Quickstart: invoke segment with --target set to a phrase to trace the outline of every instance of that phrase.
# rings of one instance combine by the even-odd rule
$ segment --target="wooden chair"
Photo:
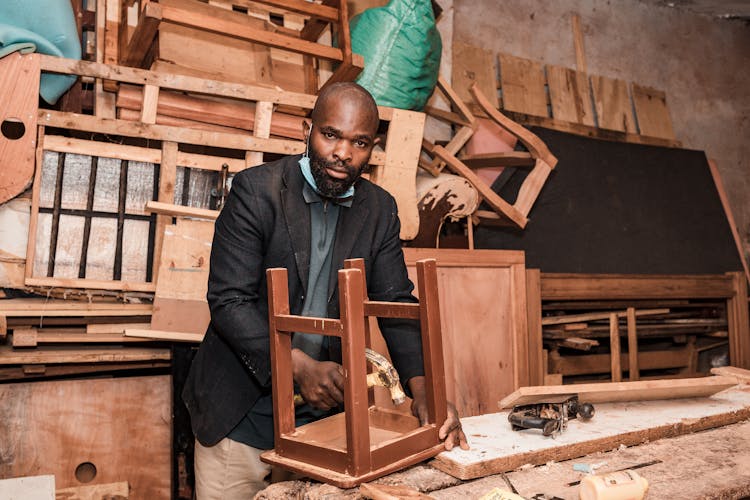
[[[355,262],[347,261],[346,268],[338,271],[341,319],[318,318],[289,315],[287,269],[279,268],[267,270],[272,371],[275,449],[260,455],[264,461],[343,488],[349,488],[434,456],[444,448],[437,432],[447,416],[436,267],[434,258],[417,262],[420,304],[370,301],[366,299],[364,274]],[[373,317],[420,319],[428,406],[428,423],[421,426],[414,416],[369,406],[366,378],[365,338],[367,318]],[[295,424],[291,347],[291,332],[302,332],[341,337],[345,379],[344,412],[297,428]]]

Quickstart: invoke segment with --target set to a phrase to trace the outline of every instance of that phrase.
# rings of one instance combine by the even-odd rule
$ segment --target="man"
[[[225,206],[215,224],[207,298],[211,312],[211,323],[193,363],[183,394],[195,435],[196,494],[198,498],[249,498],[265,486],[270,467],[258,459],[261,452],[273,447],[273,439],[266,268],[287,267],[291,314],[339,318],[336,272],[347,258],[364,257],[369,297],[374,300],[415,301],[405,267],[399,237],[400,226],[394,199],[384,190],[360,178],[375,145],[379,121],[377,107],[370,93],[355,83],[340,83],[328,86],[319,94],[309,122],[303,126],[308,148],[304,155],[288,157],[236,174]],[[336,412],[343,399],[343,377],[340,370],[341,339],[294,333],[292,357],[294,383],[306,403],[295,411],[298,426]],[[383,319],[379,324],[406,391],[413,399],[412,412],[424,422],[427,410],[419,327],[413,320]],[[449,450],[457,443],[468,448],[455,408],[450,404],[448,418],[438,434]]]

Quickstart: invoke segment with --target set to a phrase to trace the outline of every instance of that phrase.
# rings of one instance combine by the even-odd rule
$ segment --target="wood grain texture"
[[[637,121],[640,134],[644,135],[669,139],[675,139],[674,131],[668,107],[666,101],[666,94],[662,91],[632,83],[631,88]]]
[[[582,72],[567,68],[557,66],[547,65],[547,78],[553,119],[591,126],[595,126],[588,75]]]
[[[508,54],[500,53],[498,57],[500,72],[500,85],[502,93],[502,105],[503,109],[532,115],[545,117],[549,116],[547,104],[547,96],[545,88],[546,79],[543,65],[538,62]]]
[[[741,421],[750,417],[750,393],[733,389],[705,398],[661,401],[602,403],[596,406],[596,414],[591,421],[570,420],[566,431],[552,439],[542,436],[538,430],[512,431],[507,421],[507,411],[463,419],[462,424],[472,446],[472,450],[456,450],[438,455],[431,465],[458,478],[466,480],[514,470],[524,464],[541,465],[551,461],[560,461],[597,452],[700,431]]]
[[[461,416],[479,415],[495,409],[498,400],[516,389],[521,381],[528,381],[528,336],[526,318],[526,281],[517,279],[513,274],[523,270],[522,253],[496,250],[454,250],[405,248],[404,253],[411,280],[415,279],[415,260],[425,258],[436,258],[437,264],[447,399],[455,404]]]
[[[637,133],[627,83],[622,80],[608,78],[600,76],[591,76],[592,89],[598,124],[600,128],[608,129],[630,133]]]
[[[478,86],[494,108],[498,108],[497,83],[495,64],[495,57],[491,51],[459,42],[453,42],[452,87],[456,94],[462,101],[471,103],[472,99],[469,89],[474,83]]]
[[[45,474],[54,474],[57,488],[81,486],[74,475],[79,464],[89,462],[96,466],[96,483],[129,482],[131,498],[166,498],[170,497],[171,411],[171,383],[168,376],[58,381],[6,384],[0,386],[0,398],[3,417],[0,421],[0,430],[7,445],[5,458],[0,464],[0,476],[5,477]]]
[[[16,52],[0,59],[0,122],[2,126],[0,134],[0,203],[4,203],[24,191],[33,179],[36,144],[40,72],[40,60],[37,54],[22,55]]]

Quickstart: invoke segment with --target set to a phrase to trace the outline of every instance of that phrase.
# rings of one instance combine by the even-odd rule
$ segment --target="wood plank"
[[[11,346],[0,346],[0,365],[80,363],[119,362],[127,362],[157,360],[171,360],[171,354],[169,349],[159,348],[119,348],[99,347],[84,350],[78,347],[67,346],[54,348],[46,346],[27,351],[14,351]]]
[[[709,377],[657,380],[649,380],[618,382],[608,382],[550,386],[522,387],[499,402],[499,409],[511,408],[516,405],[530,404],[543,398],[568,394],[578,394],[581,401],[595,403],[624,402],[708,397],[736,385],[736,380],[730,376],[714,376]]]
[[[491,106],[496,109],[498,108],[497,83],[495,65],[495,58],[492,52],[481,48],[454,41],[453,46],[452,87],[456,94],[463,102],[472,103],[472,98],[468,88],[476,84],[487,98]]]
[[[637,133],[630,99],[626,82],[622,80],[592,75],[591,81],[598,126],[602,128],[631,133]]]
[[[591,321],[604,320],[609,318],[611,312],[598,312],[594,313],[574,314],[556,316],[549,316],[541,318],[541,324],[546,326],[553,325]],[[644,316],[665,314],[671,311],[667,308],[661,308],[657,309],[640,309],[635,311],[635,316]],[[618,318],[626,317],[628,310],[615,312]]]
[[[739,368],[732,366],[724,366],[722,367],[717,367],[711,368],[711,373],[715,375],[723,376],[728,377],[734,377],[738,383],[750,384],[750,370]]]
[[[89,302],[70,300],[23,298],[0,300],[0,307],[5,317],[32,317],[36,316],[43,317],[72,316],[137,316],[150,315],[153,307],[149,304],[127,304],[112,302]]]
[[[595,123],[588,77],[586,73],[563,67],[547,65],[547,78],[552,111],[552,117],[556,120],[566,121],[594,127]]]
[[[2,126],[0,133],[0,204],[13,198],[25,190],[33,179],[36,143],[40,72],[40,60],[38,54],[30,54],[22,56],[18,51],[0,59],[0,122]]]
[[[144,85],[143,92],[143,98],[141,102],[141,112],[140,121],[147,123],[156,124],[157,106],[160,91],[159,87],[152,85]]]
[[[738,254],[742,263],[748,283],[750,283],[750,268],[745,255],[743,241],[739,234],[738,227],[734,217],[731,205],[728,198],[720,172],[714,159],[708,159],[708,165],[728,222],[736,245]]]
[[[144,339],[185,342],[198,343],[203,340],[204,334],[182,332],[164,331],[148,329],[126,328],[124,334],[126,337],[130,337]]]
[[[91,323],[86,325],[86,333],[91,335],[104,334],[110,334],[115,333],[124,335],[127,329],[147,329],[150,325],[150,323]]]
[[[218,210],[203,209],[154,201],[150,201],[146,203],[146,211],[163,215],[167,215],[171,217],[189,217],[210,220],[215,220],[219,214]]]
[[[175,225],[165,226],[159,273],[154,299],[154,310],[151,320],[151,329],[157,330],[204,334],[210,320],[210,314],[206,300],[210,257],[214,226],[214,221],[179,219]]]
[[[629,369],[628,369],[630,381],[636,381],[640,379],[640,374],[638,360],[638,342],[636,326],[636,315],[635,308],[629,307],[627,310],[627,329],[628,347]]]
[[[616,314],[612,313],[609,318],[610,336],[610,348],[611,378],[612,382],[620,382],[622,379],[622,371],[620,362],[621,352],[619,329],[619,322]]]
[[[662,91],[632,83],[631,88],[639,132],[644,135],[669,139],[675,139],[674,131],[668,107],[666,101],[666,94]]]
[[[611,300],[632,299],[636,300],[653,299],[688,299],[711,298],[731,298],[734,294],[731,278],[724,275],[632,275],[541,273],[542,300]]]
[[[482,153],[480,154],[463,154],[458,157],[466,166],[473,169],[503,166],[526,167],[534,166],[535,162],[530,153],[526,152],[514,151],[512,152]]]
[[[706,398],[663,401],[601,403],[597,405],[595,417],[590,421],[571,420],[566,431],[551,440],[535,430],[512,431],[507,421],[508,411],[462,419],[463,428],[471,440],[472,450],[455,450],[438,455],[431,465],[454,476],[465,480],[513,470],[525,464],[541,465],[551,461],[560,461],[589,454],[695,432],[741,421],[750,416],[750,393],[737,390],[731,390]]]
[[[25,284],[30,287],[51,288],[69,288],[73,289],[80,288],[87,288],[99,290],[116,290],[138,292],[153,292],[155,289],[155,283],[149,283],[108,280],[78,279],[64,278],[35,278],[25,278]]]
[[[545,88],[546,81],[544,67],[538,62],[504,53],[499,53],[498,58],[500,73],[500,85],[502,93],[502,105],[503,109],[532,115],[545,117],[549,116],[547,104],[547,96]]]
[[[576,66],[577,70],[584,73],[587,71],[583,33],[581,26],[580,14],[573,14],[571,17],[571,25],[573,33],[575,55],[576,57]]]
[[[90,463],[96,468],[96,482],[101,483],[129,482],[131,498],[166,498],[170,497],[171,459],[171,382],[168,374],[159,376],[28,382],[0,385],[0,399],[4,417],[0,423],[0,430],[8,446],[6,458],[0,465],[0,477],[24,476],[30,473],[55,475],[57,488],[79,487],[81,483],[76,474],[79,464]]]
[[[400,239],[405,240],[411,240],[417,235],[419,228],[419,217],[416,194],[416,176],[426,115],[419,112],[395,109],[391,120],[389,124],[385,147],[386,157],[385,165],[373,169],[370,179],[393,195],[396,200],[401,224]]]

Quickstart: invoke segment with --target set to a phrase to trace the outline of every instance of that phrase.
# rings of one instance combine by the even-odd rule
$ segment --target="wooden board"
[[[405,248],[404,252],[411,280],[415,280],[415,262],[420,259],[437,258],[441,322],[447,398],[455,404],[461,416],[479,415],[496,409],[497,401],[517,388],[528,384],[529,377],[526,296],[526,282],[523,253],[519,252],[480,250],[464,250]]]
[[[545,400],[545,398],[563,394],[578,394],[580,401],[593,403],[638,401],[707,397],[737,384],[735,377],[714,376],[701,378],[657,380],[649,380],[629,382],[595,383],[552,386],[522,387],[499,402],[499,409],[511,408],[515,405],[523,405]]]
[[[595,123],[588,77],[585,73],[568,68],[548,65],[546,69],[552,112],[552,117],[556,120],[566,121],[594,127]]]
[[[0,477],[54,474],[58,489],[83,485],[76,477],[76,469],[83,464],[93,464],[97,472],[91,484],[127,481],[131,487],[131,498],[168,498],[171,493],[171,377],[161,376],[19,383],[0,385],[0,404],[1,408],[0,431],[5,444],[3,460],[0,464]]]
[[[462,419],[462,424],[471,446],[470,450],[454,449],[450,452],[442,452],[431,464],[435,467],[461,479],[471,479],[513,470],[525,464],[540,465],[552,461],[566,460],[592,453],[695,432],[741,421],[750,417],[750,390],[731,389],[708,398],[702,398],[662,401],[603,403],[596,406],[596,415],[589,421],[571,420],[564,432],[553,439],[545,437],[537,430],[529,429],[518,432],[512,431],[507,420],[508,411]]]
[[[40,60],[37,54],[22,55],[18,52],[7,55],[0,60],[0,141],[0,203],[4,203],[24,191],[33,178],[37,129],[37,112],[39,96],[40,68]]]
[[[608,78],[600,76],[591,76],[593,95],[598,124],[601,128],[632,133],[636,133],[636,129],[627,83],[622,80]]]
[[[128,482],[119,482],[117,483],[87,485],[67,488],[57,489],[55,493],[57,500],[98,500],[111,499],[121,500],[128,499],[130,494]]]
[[[154,300],[154,310],[150,327],[154,330],[204,334],[210,320],[210,314],[206,298],[211,248],[214,226],[213,221],[200,220],[178,219],[177,224],[165,226],[159,273]]]
[[[26,500],[55,500],[55,477],[52,475],[38,475],[36,476],[23,477],[4,479],[0,479],[0,498],[7,500],[21,499]]]
[[[532,115],[545,117],[549,116],[547,105],[547,97],[545,87],[545,74],[543,65],[538,62],[506,54],[500,53],[498,57],[500,72],[500,83],[502,94],[502,105],[503,109]]]
[[[666,94],[662,91],[632,83],[631,88],[637,121],[640,134],[644,135],[669,139],[675,139],[675,136],[669,111],[666,101]]]
[[[492,52],[488,50],[458,42],[453,42],[453,60],[452,83],[454,91],[465,102],[470,103],[473,101],[469,89],[475,82],[494,107],[498,107],[497,89],[495,65],[495,58]]]

